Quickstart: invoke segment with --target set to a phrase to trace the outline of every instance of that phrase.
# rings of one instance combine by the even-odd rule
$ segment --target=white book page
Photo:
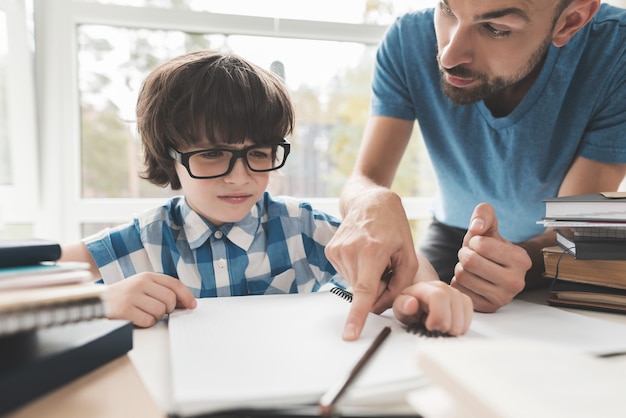
[[[353,367],[383,327],[391,324],[392,333],[354,383],[355,389],[376,385],[380,394],[385,384],[397,391],[398,382],[408,382],[410,387],[415,387],[421,376],[416,364],[415,347],[420,337],[407,333],[392,319],[371,314],[360,339],[353,342],[345,342],[341,337],[350,304],[330,291],[310,294],[273,295],[199,299],[196,310],[178,311],[170,314],[169,323],[173,400],[177,414],[186,415],[223,409],[253,407],[272,407],[297,404],[316,403],[321,395]]]
[[[594,355],[606,355],[626,353],[626,325],[591,317],[576,313],[566,311],[553,307],[515,299],[513,302],[501,308],[496,313],[474,313],[472,324],[468,336],[476,336],[503,339],[520,339],[538,342],[563,345],[571,349]]]

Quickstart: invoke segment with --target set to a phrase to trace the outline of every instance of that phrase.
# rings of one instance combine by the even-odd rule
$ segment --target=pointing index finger
[[[370,294],[358,293],[354,293],[349,314],[344,328],[343,337],[344,340],[350,341],[358,339],[364,326],[367,316],[371,310],[376,298],[375,293]]]
[[[351,306],[344,329],[343,335],[343,339],[349,341],[356,340],[360,335],[368,315],[371,311],[379,295],[377,294],[380,280],[380,275],[374,274],[362,274],[361,277],[353,287],[353,296]]]

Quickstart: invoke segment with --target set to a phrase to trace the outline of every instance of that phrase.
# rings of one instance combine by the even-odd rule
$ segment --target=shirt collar
[[[260,220],[261,216],[260,211],[261,205],[258,201],[250,212],[239,222],[225,224],[220,227],[215,226],[192,209],[184,198],[180,209],[183,219],[183,228],[191,249],[196,249],[204,245],[209,238],[217,231],[221,231],[225,238],[245,251],[249,250],[260,226]]]

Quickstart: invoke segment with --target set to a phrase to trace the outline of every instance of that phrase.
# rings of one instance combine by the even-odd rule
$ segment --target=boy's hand
[[[132,321],[134,325],[141,327],[151,327],[166,314],[172,312],[176,307],[191,309],[196,307],[197,301],[189,289],[180,281],[172,277],[163,274],[148,272],[143,272],[135,275],[108,286],[105,298],[108,310],[107,315],[109,319],[123,319]]]
[[[525,249],[506,240],[499,235],[498,228],[498,222],[492,206],[485,203],[477,205],[472,215],[468,231],[464,238],[463,245],[458,254],[459,261],[455,268],[455,276],[451,282],[451,286],[460,290],[471,297],[476,310],[482,312],[493,312],[510,302],[525,287],[525,275],[532,265],[530,257]]]
[[[394,315],[403,323],[408,324],[422,321],[429,331],[440,331],[454,336],[461,335],[467,332],[470,326],[473,314],[473,306],[470,297],[445,283],[437,280],[417,283],[405,289],[395,300],[393,304]]]

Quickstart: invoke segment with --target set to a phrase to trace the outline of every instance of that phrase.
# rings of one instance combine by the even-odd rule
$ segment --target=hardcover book
[[[565,229],[556,229],[556,240],[559,245],[578,260],[626,260],[626,239],[618,238],[600,238],[576,235],[571,230]]]
[[[132,349],[132,323],[120,320],[100,319],[42,329],[0,338],[0,410],[0,414],[4,414],[97,368],[125,354]]]
[[[607,192],[603,193],[597,193],[558,197],[543,199],[546,207],[545,219],[582,220],[588,220],[607,221],[614,220],[626,221],[626,192]]]
[[[547,301],[550,305],[603,311],[621,313],[626,313],[626,289],[619,289],[603,286],[580,283],[557,279],[553,283],[550,290],[550,296]]]
[[[0,240],[0,267],[5,267],[35,264],[46,261],[57,261],[61,256],[61,247],[59,243],[43,239],[31,238],[27,239],[4,239]]]
[[[626,289],[626,260],[583,260],[577,259],[559,246],[546,247],[542,250],[544,262],[545,275],[550,278],[554,278],[581,283],[585,283],[611,287],[622,289]]]

